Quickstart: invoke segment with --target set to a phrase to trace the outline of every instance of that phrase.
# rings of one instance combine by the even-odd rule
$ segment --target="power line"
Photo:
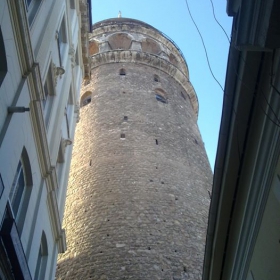
[[[214,18],[216,22],[220,27],[223,31],[228,40],[229,44],[230,43],[230,39],[225,30],[218,20],[217,19],[215,13],[214,5],[212,0],[210,0],[212,6],[212,10]]]
[[[204,49],[207,61],[208,66],[212,76],[217,83],[219,85],[223,92],[224,92],[224,90],[222,86],[218,80],[215,76],[212,70],[209,59],[208,54],[204,40],[202,35],[194,19],[193,18],[192,14],[189,7],[188,2],[189,1],[185,0],[190,17],[197,30],[202,42]]]

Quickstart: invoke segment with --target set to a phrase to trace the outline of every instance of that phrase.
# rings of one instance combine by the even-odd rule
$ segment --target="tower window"
[[[164,103],[168,103],[167,101],[167,97],[166,97],[167,95],[164,90],[160,88],[156,88],[155,90],[155,94],[156,100],[161,102]]]
[[[119,75],[121,76],[125,76],[126,75],[126,71],[123,67],[121,70],[120,68]]]
[[[154,95],[156,96],[156,100],[166,104],[167,103],[167,99],[161,95],[159,94]]]
[[[155,141],[156,145],[158,145],[158,140],[156,138]]]
[[[160,80],[159,76],[155,74],[154,77],[154,81],[156,82],[160,82]]]
[[[123,132],[120,137],[121,139],[125,139],[125,134]]]
[[[124,121],[127,121],[128,120],[128,116],[124,116]]]
[[[186,100],[186,98],[183,92],[181,92],[181,95],[184,100]]]
[[[87,97],[87,98],[83,100],[82,105],[83,106],[85,106],[91,102],[91,97]]]
[[[88,105],[90,102],[91,104],[92,96],[92,92],[90,91],[88,91],[84,93],[81,99],[80,106],[81,107]]]

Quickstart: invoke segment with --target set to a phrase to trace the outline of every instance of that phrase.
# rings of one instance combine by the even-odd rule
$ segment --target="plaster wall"
[[[16,1],[0,1],[0,24],[5,48],[8,70],[2,84],[0,86],[0,174],[4,185],[3,193],[0,193],[0,226],[4,219],[6,207],[9,203],[9,196],[23,148],[26,149],[31,167],[32,179],[31,193],[24,222],[20,236],[21,243],[29,268],[32,277],[34,277],[40,247],[42,232],[46,234],[48,250],[46,272],[42,279],[54,279],[58,250],[58,242],[52,214],[52,207],[57,207],[60,222],[62,221],[66,191],[72,151],[71,140],[64,150],[64,162],[57,163],[62,139],[73,139],[78,114],[77,105],[81,82],[83,75],[83,62],[81,48],[79,20],[79,2],[75,0],[77,9],[70,9],[69,1],[42,1],[32,24],[24,31],[31,42],[30,46],[25,45],[24,50],[30,53],[36,64],[33,68],[38,66],[40,75],[36,77],[36,83],[45,86],[48,70],[54,66],[61,66],[65,69],[65,74],[58,76],[54,75],[54,91],[50,92],[52,103],[49,124],[43,122],[41,128],[45,133],[47,141],[43,151],[38,142],[40,137],[35,130],[33,106],[39,107],[40,114],[35,117],[45,119],[46,113],[44,107],[44,93],[35,97],[31,71],[28,73],[22,72],[25,58],[21,52],[20,39],[17,34],[16,20],[12,7]],[[65,20],[65,25],[67,41],[62,56],[62,65],[60,65],[56,33],[59,29],[63,16]],[[43,173],[40,159],[43,153],[47,154],[51,162],[51,171],[56,179],[53,183],[51,175]],[[24,107],[30,108],[30,112],[8,114],[8,106]],[[28,14],[22,14],[22,21],[27,20]],[[79,66],[75,58],[76,51],[78,56]],[[60,171],[58,174],[58,165],[60,165]],[[55,201],[54,206],[49,201]],[[55,193],[55,198],[50,198]]]

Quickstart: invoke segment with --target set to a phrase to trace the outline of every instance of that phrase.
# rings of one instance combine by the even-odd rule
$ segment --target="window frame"
[[[55,95],[55,80],[53,70],[54,67],[52,63],[50,63],[45,80],[43,87],[44,91],[44,97],[42,101],[44,118],[47,130],[50,122],[51,114],[53,106],[54,99]]]
[[[20,158],[16,171],[16,174],[15,174],[11,189],[10,188],[9,199],[11,206],[12,212],[15,220],[19,212],[22,201],[23,195],[24,197],[25,183],[24,173],[22,161]]]
[[[21,157],[19,161],[11,188],[9,193],[9,197],[8,201],[12,216],[16,223],[19,234],[21,235],[23,228],[31,195],[32,187],[33,183],[32,176],[31,167],[28,155],[25,146],[22,151]],[[20,178],[22,185],[18,186],[19,180]]]
[[[66,52],[66,49],[68,41],[67,34],[66,19],[65,15],[63,15],[59,28],[56,32],[57,36],[57,41],[58,53],[59,57],[60,67],[63,67],[63,62],[64,56]]]
[[[48,258],[48,246],[46,236],[44,231],[43,230],[42,234],[39,248],[38,253],[35,271],[34,275],[34,279],[45,279],[45,276]]]
[[[69,1],[70,3],[70,9],[76,9],[76,5],[75,0],[71,0]]]
[[[25,0],[25,6],[28,19],[29,26],[32,26],[34,22],[36,16],[43,2],[43,0]]]

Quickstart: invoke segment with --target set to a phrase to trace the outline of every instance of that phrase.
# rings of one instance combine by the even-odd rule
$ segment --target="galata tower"
[[[165,279],[170,280],[201,279],[211,183],[212,175],[202,139],[197,125],[198,103],[196,94],[190,82],[187,64],[181,52],[174,42],[157,29],[141,21],[125,18],[113,18],[95,24],[89,37],[91,60],[91,80],[84,82],[80,99],[80,120],[76,130],[70,176],[65,208],[64,223],[67,239],[67,252],[59,257],[57,271],[57,279],[73,279],[116,280],[120,279],[145,280]]]

